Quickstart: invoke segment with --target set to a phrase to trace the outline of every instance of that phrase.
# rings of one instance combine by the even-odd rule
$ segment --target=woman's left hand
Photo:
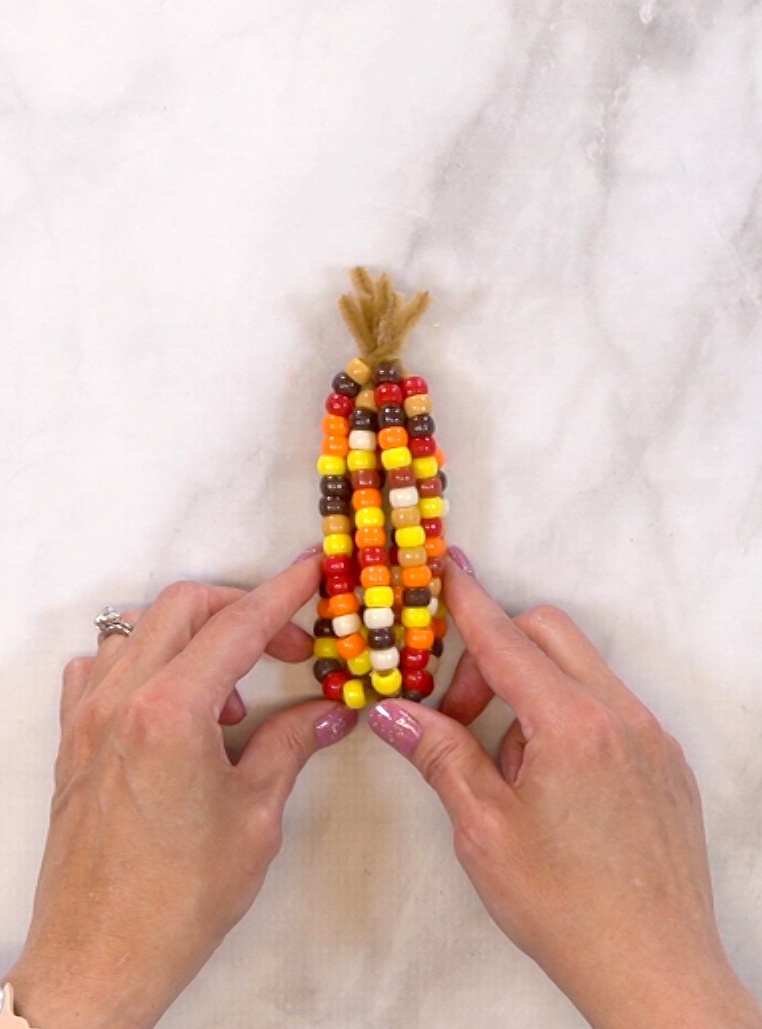
[[[168,587],[142,616],[124,612],[137,625],[130,637],[108,636],[95,658],[77,658],[66,667],[62,703],[62,734],[49,832],[28,938],[21,956],[6,977],[16,991],[16,1010],[33,1025],[63,1029],[149,1029],[192,978],[251,905],[280,846],[282,810],[302,765],[320,747],[339,739],[355,725],[356,713],[327,701],[315,700],[281,711],[256,728],[235,764],[226,753],[219,721],[237,721],[245,714],[234,687],[267,649],[286,659],[304,660],[310,653],[310,639],[288,621],[318,588],[319,561],[313,556],[295,564],[251,593],[184,582]]]

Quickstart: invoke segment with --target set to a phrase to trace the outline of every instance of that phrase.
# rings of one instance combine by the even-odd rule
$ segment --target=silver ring
[[[112,634],[120,634],[128,636],[134,631],[134,625],[126,620],[116,611],[111,606],[106,606],[101,613],[94,619],[94,623],[100,631],[100,638],[104,638]]]

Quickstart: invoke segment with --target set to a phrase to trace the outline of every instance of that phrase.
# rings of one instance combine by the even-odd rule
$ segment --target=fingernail
[[[509,752],[506,758],[505,771],[505,775],[507,780],[510,785],[514,785],[523,760],[523,750],[516,749]]]
[[[412,752],[421,737],[422,729],[421,724],[397,704],[392,701],[385,701],[375,705],[369,714],[368,723],[371,728],[380,738],[400,752],[407,756]]]
[[[348,734],[355,726],[357,722],[357,715],[354,710],[343,706],[338,706],[330,710],[315,723],[315,734],[319,748],[332,745]]]
[[[457,546],[450,546],[447,552],[454,562],[461,570],[474,577],[475,577],[474,569],[469,559],[463,551]]]
[[[299,563],[308,559],[316,555],[322,551],[322,544],[314,544],[300,552],[294,560],[293,564]]]

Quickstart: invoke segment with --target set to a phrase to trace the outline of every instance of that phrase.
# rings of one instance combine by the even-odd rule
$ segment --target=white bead
[[[367,451],[375,451],[376,447],[376,433],[366,430],[353,430],[349,435],[349,448],[352,449]]]
[[[379,671],[387,671],[397,667],[399,663],[399,650],[395,647],[389,647],[389,648],[377,650],[371,649],[369,651],[370,662],[373,669]]]
[[[433,677],[439,665],[439,658],[433,655],[430,655],[426,665],[426,669]]]
[[[448,499],[443,498],[442,504],[442,508],[440,517],[445,518],[449,513],[450,507],[450,503]]]
[[[389,503],[394,508],[399,508],[412,507],[418,505],[419,497],[417,487],[412,486],[393,489],[389,491]]]
[[[438,597],[433,597],[428,605],[428,609],[431,616],[434,617],[436,616],[439,603]]]
[[[334,632],[337,637],[344,637],[356,632],[360,629],[361,625],[359,616],[355,613],[335,617],[332,621],[332,627]]]
[[[388,628],[394,625],[394,614],[392,608],[366,608],[363,614],[363,618],[365,625],[368,629],[373,629]]]

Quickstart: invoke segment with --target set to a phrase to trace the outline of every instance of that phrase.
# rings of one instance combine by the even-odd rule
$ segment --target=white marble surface
[[[547,600],[566,607],[683,744],[703,786],[720,925],[735,966],[762,999],[762,543],[762,342],[760,328],[762,121],[762,8],[741,0],[540,0],[376,0],[372,3],[241,0],[7,0],[0,10],[0,413],[1,649],[0,768],[4,809],[19,828],[0,845],[0,964],[10,960],[23,937],[46,820],[60,667],[95,644],[91,619],[104,603],[141,604],[178,576],[247,584],[278,568],[317,533],[313,460],[320,406],[328,381],[352,350],[333,305],[354,262],[390,269],[406,288],[431,287],[438,301],[415,337],[410,363],[431,381],[451,474],[452,534],[511,611]],[[418,775],[363,728],[349,743],[315,758],[289,806],[287,840],[259,902],[161,1024],[276,1029],[502,1026],[571,1029],[583,1023],[560,993],[491,926],[450,853],[448,822]],[[254,713],[314,691],[309,673],[268,664],[242,685]],[[491,708],[476,727],[492,743],[506,716]]]

